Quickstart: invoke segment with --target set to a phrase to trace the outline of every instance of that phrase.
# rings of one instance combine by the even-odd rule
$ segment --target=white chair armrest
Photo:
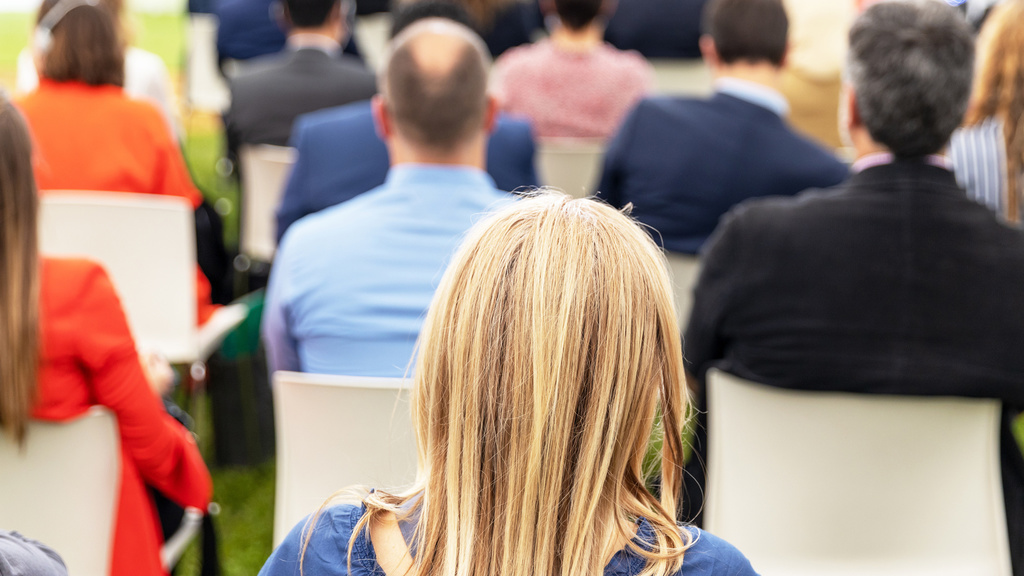
[[[215,352],[229,332],[235,328],[245,320],[250,309],[245,303],[235,303],[220,308],[199,328],[198,339],[198,359],[204,361],[208,359]]]
[[[178,529],[164,544],[160,551],[161,563],[165,570],[169,571],[176,565],[188,544],[194,539],[201,526],[203,515],[202,511],[193,507],[187,507],[185,511],[182,521]]]

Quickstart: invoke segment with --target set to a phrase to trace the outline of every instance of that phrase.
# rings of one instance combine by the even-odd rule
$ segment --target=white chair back
[[[189,109],[213,113],[220,113],[227,109],[230,102],[230,91],[219,70],[216,43],[217,30],[219,25],[217,15],[202,13],[194,13],[189,15],[187,35],[189,39],[187,51],[186,83],[185,94]]]
[[[48,255],[82,257],[94,260],[104,265],[118,291],[139,349],[160,352],[172,363],[197,361],[195,221],[192,206],[182,198],[142,194],[87,192],[48,192],[41,197],[40,238],[41,252]]]
[[[708,480],[704,527],[741,549],[761,575],[958,574],[1009,576],[1010,564],[999,460],[999,401],[980,399],[894,396],[785,390],[748,382],[714,369],[708,374]]]
[[[674,96],[705,97],[713,93],[713,79],[709,68],[702,59],[655,59],[650,62],[654,68],[655,94]]]
[[[102,407],[95,407],[76,419],[63,423],[30,422],[25,445],[21,448],[10,438],[0,434],[0,526],[44,543],[59,553],[73,576],[109,576],[118,490],[120,482],[120,449],[116,420],[112,413]]]
[[[239,152],[243,178],[243,189],[240,246],[241,252],[252,259],[268,262],[272,261],[276,248],[276,226],[275,211],[280,202],[287,179],[295,159],[295,152],[293,148],[268,145],[242,146]]]
[[[579,198],[594,194],[600,178],[601,167],[606,145],[603,141],[598,140],[567,138],[552,138],[539,140],[537,148],[537,167],[542,184],[560,189],[570,195]]]
[[[406,486],[415,479],[417,460],[407,389],[409,382],[401,379],[333,376],[276,371],[274,378],[277,466],[274,532],[273,540],[275,548],[294,526],[307,515],[315,512],[326,499],[340,489],[355,485],[392,489]]]
[[[393,18],[390,12],[384,12],[358,16],[356,19],[353,34],[369,70],[374,71],[379,71],[383,63],[392,28]]]
[[[673,252],[665,252],[673,285],[673,291],[680,331],[685,331],[693,304],[693,290],[700,271],[700,262],[697,256]]]

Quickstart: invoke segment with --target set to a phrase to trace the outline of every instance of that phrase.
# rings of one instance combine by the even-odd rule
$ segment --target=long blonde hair
[[[680,340],[664,258],[646,233],[630,218],[602,203],[542,192],[502,210],[472,229],[444,275],[420,334],[412,394],[412,415],[419,451],[419,477],[411,491],[396,496],[377,491],[364,500],[368,510],[353,535],[353,540],[381,514],[418,512],[413,576],[575,576],[601,574],[611,543],[624,543],[647,560],[644,575],[663,576],[678,571],[692,537],[676,525],[677,496],[681,490],[682,431],[686,398]],[[662,441],[661,500],[645,488],[643,462],[653,430]],[[639,547],[632,539],[637,519],[646,519],[654,529],[655,540]]]
[[[1008,180],[1005,217],[1014,222],[1020,221],[1021,196],[1024,192],[1024,187],[1019,179],[1024,171],[1024,0],[1011,0],[995,7],[983,29],[983,33],[988,37],[975,81],[971,103],[965,117],[965,125],[970,126],[978,124],[991,117],[998,118],[1003,122],[1007,156]]]
[[[25,122],[18,112],[0,92],[0,423],[4,432],[22,443],[35,395],[39,355],[39,280],[36,224],[37,196],[32,170],[30,142]]]

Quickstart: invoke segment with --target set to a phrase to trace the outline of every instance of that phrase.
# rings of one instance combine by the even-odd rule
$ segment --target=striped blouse
[[[948,149],[958,183],[966,190],[968,196],[1000,214],[1005,212],[1007,181],[1007,160],[1002,120],[991,117],[978,124],[960,128],[953,135]]]

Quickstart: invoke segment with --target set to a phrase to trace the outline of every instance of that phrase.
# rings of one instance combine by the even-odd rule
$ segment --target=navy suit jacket
[[[227,59],[244,60],[281,51],[286,44],[286,35],[272,14],[272,5],[278,0],[216,0],[212,5],[212,12],[218,16],[217,47],[219,60]],[[360,54],[352,38],[345,45],[345,52],[361,59]]]
[[[301,217],[343,202],[383,184],[389,168],[389,156],[385,145],[377,134],[372,117],[370,101],[364,101],[302,115],[295,121],[290,144],[299,152],[277,212],[277,236],[278,242],[289,226]],[[508,191],[539,185],[534,163],[535,145],[530,125],[523,120],[500,116],[488,142],[487,169],[499,189]]]
[[[608,23],[605,33],[605,40],[622,50],[636,50],[648,58],[701,58],[698,42],[701,34],[702,10],[708,0],[619,0],[617,8]]]
[[[616,208],[633,202],[633,216],[658,231],[665,249],[676,252],[696,254],[717,225],[720,217],[734,205],[748,198],[764,196],[793,195],[809,188],[834,186],[846,178],[849,169],[829,152],[792,131],[775,112],[732,96],[718,93],[706,100],[675,98],[653,98],[642,101],[629,115],[608,146],[598,193]]]

